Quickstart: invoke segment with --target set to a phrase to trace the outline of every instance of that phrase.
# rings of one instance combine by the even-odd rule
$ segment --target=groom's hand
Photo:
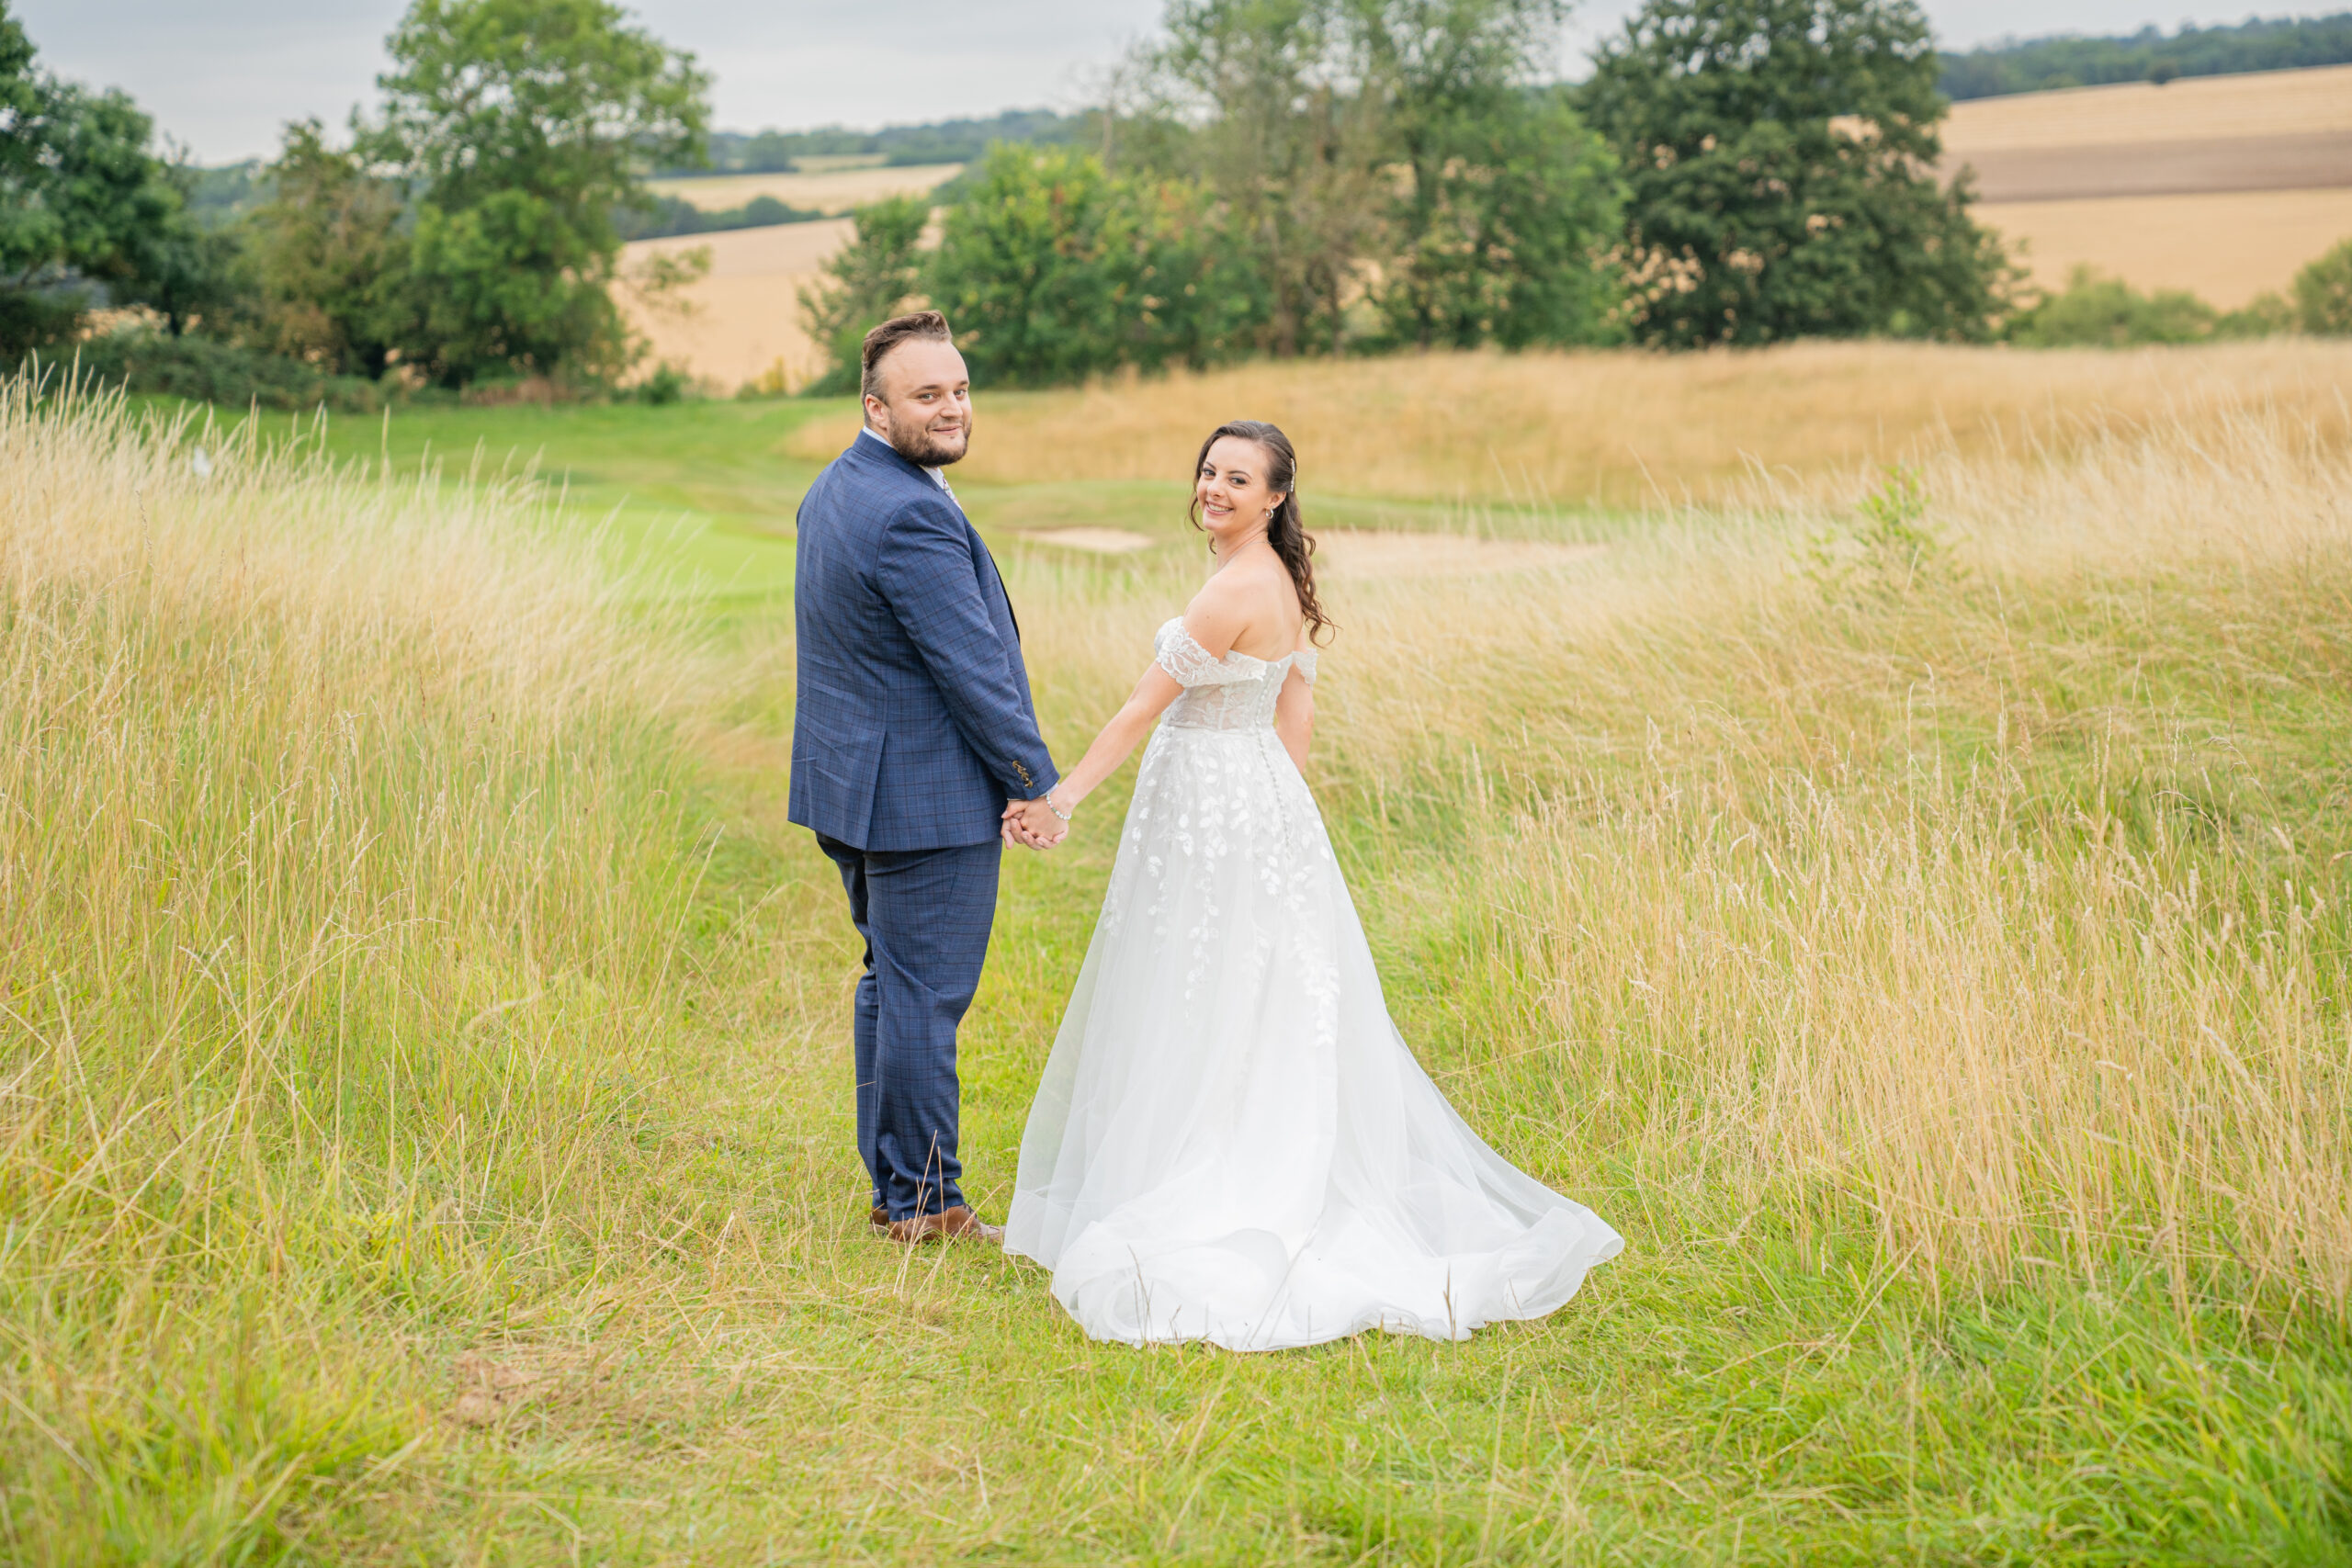
[[[1001,820],[1001,833],[1006,844],[1037,850],[1045,847],[1033,840],[1026,828],[1022,812],[1024,802],[1018,799],[1009,799]]]
[[[1068,825],[1054,814],[1044,796],[1034,800],[1009,800],[1002,818],[1002,830],[1006,842],[1041,851],[1054,847],[1067,835]]]

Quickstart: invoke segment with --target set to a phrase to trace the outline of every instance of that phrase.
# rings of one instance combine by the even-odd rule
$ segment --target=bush
[[[85,291],[74,290],[43,291],[0,289],[0,364],[6,364],[36,350],[49,350],[59,342],[70,342],[80,324],[88,303]]]
[[[197,336],[174,337],[154,330],[122,331],[76,344],[62,344],[24,363],[25,369],[38,373],[37,367],[62,373],[77,366],[80,377],[140,394],[164,395],[238,407],[255,405],[277,410],[308,410],[322,404],[341,412],[373,412],[383,407],[383,394],[374,383],[356,378],[327,375],[305,362]]]
[[[972,196],[950,211],[930,268],[930,296],[955,325],[976,379],[1001,385],[1068,382],[1126,365],[1150,370],[1179,364],[1198,367],[1244,353],[1265,312],[1264,284],[1233,245],[1222,243],[1208,194],[1186,181],[1114,177],[1093,155],[1004,146],[991,152]]]
[[[2120,279],[2100,276],[2087,266],[2076,267],[2065,290],[2049,295],[2012,321],[2007,334],[2011,342],[2032,347],[2110,346],[2197,342],[2212,336],[2221,313],[2193,294],[2173,289],[2143,295]]]
[[[2294,308],[2276,291],[2265,291],[2239,309],[2223,313],[2215,322],[2212,336],[2217,339],[2238,340],[2263,338],[2295,331],[2297,323]]]
[[[684,401],[695,389],[694,383],[687,373],[671,362],[662,362],[631,390],[638,402],[651,406],[665,406]]]
[[[2294,308],[2301,330],[2315,335],[2352,336],[2352,239],[2346,240],[2303,268],[2294,281]]]

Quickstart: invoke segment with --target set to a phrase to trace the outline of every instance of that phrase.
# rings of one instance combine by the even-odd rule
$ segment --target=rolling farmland
[[[2044,287],[2060,287],[2075,265],[2087,265],[2144,288],[2187,288],[2224,309],[2241,306],[2264,290],[2283,288],[2301,265],[2352,231],[2352,65],[2177,81],[2161,86],[2139,83],[1973,100],[1956,105],[1946,128],[1946,170],[1973,169],[1983,220],[2022,246],[2022,258]]]
[[[624,307],[652,344],[652,359],[688,367],[694,375],[728,391],[775,372],[786,388],[797,389],[822,369],[820,359],[801,321],[797,291],[815,277],[822,262],[851,237],[852,220],[839,219],[639,242],[628,247],[629,262],[639,265],[652,254],[709,250],[712,265],[708,275],[686,290],[677,308],[652,310],[624,293]]]

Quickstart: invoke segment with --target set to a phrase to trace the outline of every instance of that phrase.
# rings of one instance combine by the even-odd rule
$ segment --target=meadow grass
[[[2334,425],[2200,392],[2214,361],[2134,356],[2175,379],[2173,417],[2091,421],[2007,452],[1923,446],[1916,470],[1764,471],[1713,505],[1619,520],[1606,551],[1536,573],[1340,578],[1312,774],[1406,1034],[1464,1114],[1510,1158],[1607,1215],[1630,1245],[1561,1314],[1450,1346],[1374,1337],[1263,1358],[1088,1345],[1027,1265],[978,1249],[907,1254],[867,1237],[851,1136],[844,1018],[855,957],[829,866],[780,818],[791,650],[783,599],[684,593],[631,541],[599,541],[528,484],[234,439],[193,470],[198,428],[89,400],[0,400],[5,614],[0,1083],[0,1542],[12,1561],[97,1562],[2330,1562],[2352,1559],[2352,1165],[2344,889],[2352,713],[2352,472]],[[976,1202],[1002,1214],[1023,1116],[1109,870],[1117,787],[1058,854],[1012,859],[988,977],[965,1036],[966,1157]],[[1114,707],[1200,568],[1154,490],[1091,481],[1167,542],[1113,560],[1053,552],[994,528],[1057,755]],[[975,486],[975,513],[1027,523],[1057,501]]]
[[[1185,482],[1202,434],[1230,417],[1264,418],[1283,426],[1302,453],[1301,496],[1544,509],[1650,508],[1738,500],[1760,476],[1783,483],[1845,479],[1858,465],[1946,451],[1985,458],[2096,442],[2111,431],[2147,431],[2209,409],[2246,408],[2315,425],[2334,443],[2352,438],[2344,389],[2352,379],[2352,344],[2293,338],[2177,351],[2016,351],[1894,343],[1807,343],[1775,349],[1673,355],[1621,352],[1408,355],[1372,360],[1258,363],[1202,373],[1102,380],[1080,389],[987,395],[983,432],[958,479],[1022,485],[1069,480]],[[854,432],[856,413],[849,406],[803,425],[783,446],[792,457],[823,462]]]

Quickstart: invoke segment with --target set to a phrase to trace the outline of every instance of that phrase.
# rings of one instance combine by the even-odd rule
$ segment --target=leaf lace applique
[[[1181,617],[1164,624],[1156,637],[1156,662],[1182,685],[1190,688],[1204,685],[1227,684],[1258,678],[1264,665],[1255,660],[1213,657],[1185,630]]]

